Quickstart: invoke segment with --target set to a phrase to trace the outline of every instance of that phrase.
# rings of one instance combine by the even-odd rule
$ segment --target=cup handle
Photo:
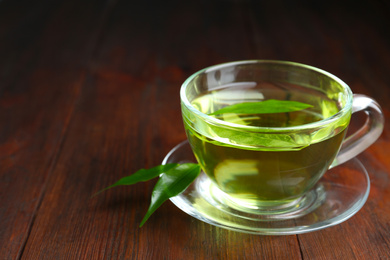
[[[345,162],[351,159],[356,156],[362,152],[366,149],[378,139],[382,132],[384,127],[384,120],[383,113],[380,106],[376,101],[371,98],[364,95],[358,94],[354,94],[353,99],[352,109],[352,113],[363,111],[367,114],[367,118],[364,125],[358,130],[354,133],[347,137],[343,142],[340,150],[338,154],[330,167],[332,168]]]

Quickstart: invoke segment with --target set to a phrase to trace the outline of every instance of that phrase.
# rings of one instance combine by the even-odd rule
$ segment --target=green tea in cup
[[[383,118],[379,106],[370,98],[359,95],[354,96],[348,86],[335,76],[316,68],[296,63],[277,61],[241,61],[214,66],[195,73],[182,85],[181,96],[183,120],[189,143],[198,162],[205,173],[223,194],[225,202],[234,205],[241,210],[251,212],[269,212],[295,208],[329,168],[346,161],[364,150],[378,138],[383,128]],[[370,121],[357,133],[343,142],[352,113],[359,110],[369,111]]]

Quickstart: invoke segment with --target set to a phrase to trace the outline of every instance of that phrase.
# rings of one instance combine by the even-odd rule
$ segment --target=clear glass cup
[[[203,196],[212,196],[217,200],[240,212],[263,215],[271,219],[282,219],[305,214],[310,210],[307,205],[316,206],[310,192],[323,175],[331,168],[341,164],[356,156],[377,140],[383,130],[384,120],[380,106],[372,99],[366,96],[354,94],[345,83],[334,75],[314,67],[296,63],[280,61],[252,60],[227,63],[214,66],[202,70],[189,77],[183,84],[180,93],[183,119],[189,143],[196,158],[213,186]],[[209,115],[214,111],[233,104],[265,101],[270,99],[277,100],[297,101],[312,106],[304,110],[286,113],[246,114],[227,113],[220,115]],[[345,138],[351,114],[363,110],[367,115],[367,120],[359,130]]]

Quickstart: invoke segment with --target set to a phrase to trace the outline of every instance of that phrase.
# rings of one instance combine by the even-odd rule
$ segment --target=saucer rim
[[[340,165],[335,166],[334,168],[350,163],[355,163],[359,167],[361,171],[367,182],[367,186],[361,199],[356,201],[352,206],[338,215],[311,225],[296,226],[284,228],[259,228],[255,230],[234,227],[216,221],[205,216],[198,211],[189,203],[182,203],[185,202],[182,198],[187,190],[192,188],[192,184],[182,193],[174,197],[170,198],[170,200],[174,205],[187,214],[201,221],[209,224],[218,227],[233,231],[250,234],[261,235],[297,235],[320,230],[334,226],[346,221],[359,212],[366,202],[369,196],[370,190],[370,179],[367,170],[359,159],[355,157]],[[186,140],[181,142],[174,147],[167,153],[162,162],[162,164],[166,164],[171,156],[179,149],[185,146],[190,147],[188,140]],[[197,178],[197,179],[201,177],[201,173]],[[319,183],[321,183],[320,179]]]

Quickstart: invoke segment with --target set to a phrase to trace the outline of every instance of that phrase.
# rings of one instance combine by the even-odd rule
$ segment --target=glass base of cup
[[[370,182],[368,174],[362,163],[356,158],[331,169],[321,178],[316,186],[302,197],[276,207],[272,204],[272,210],[265,204],[256,207],[245,205],[241,202],[225,196],[203,173],[181,194],[170,199],[181,210],[203,222],[226,229],[247,233],[265,235],[284,235],[301,234],[326,228],[340,223],[350,218],[362,208],[368,197],[370,189]],[[184,141],[171,150],[164,159],[163,164],[172,163],[197,163],[188,142]]]
[[[303,196],[293,199],[284,201],[259,201],[238,199],[230,196],[219,189],[203,172],[198,178],[195,184],[195,188],[200,196],[210,204],[229,213],[230,214],[243,216],[244,214],[248,218],[255,219],[258,221],[283,220],[295,218],[308,214],[322,204],[325,199],[325,195],[323,187],[320,185],[304,194]]]

